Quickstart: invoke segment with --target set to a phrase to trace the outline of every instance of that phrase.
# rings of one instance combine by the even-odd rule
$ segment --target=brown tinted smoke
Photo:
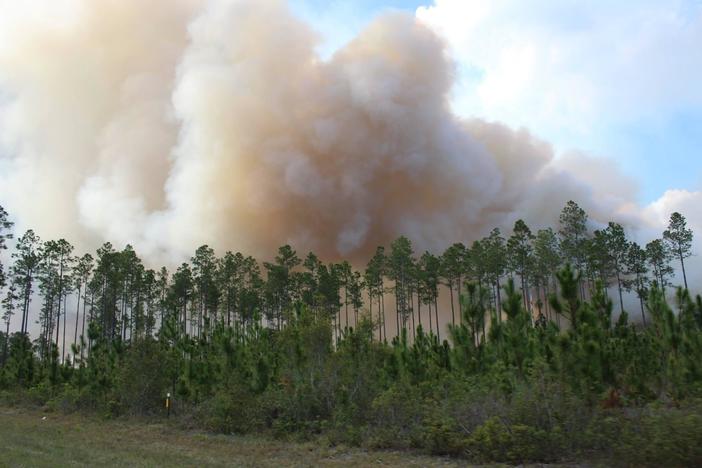
[[[200,243],[269,257],[280,244],[291,243],[301,252],[313,250],[325,258],[364,258],[377,246],[403,234],[411,238],[418,249],[439,249],[454,241],[470,241],[497,226],[508,228],[520,216],[539,227],[553,223],[567,199],[576,199],[595,217],[605,220],[627,210],[628,196],[594,196],[589,184],[559,166],[548,144],[497,123],[458,119],[448,105],[455,70],[441,39],[409,14],[389,13],[378,18],[327,61],[314,52],[319,40],[311,28],[294,17],[283,1],[148,1],[86,0],[69,2],[46,15],[37,7],[0,23],[0,201],[20,219],[19,227],[34,227],[43,237],[65,237],[91,248],[107,239],[119,246],[128,242],[153,262],[173,262],[188,256]],[[10,10],[15,2],[0,2]]]

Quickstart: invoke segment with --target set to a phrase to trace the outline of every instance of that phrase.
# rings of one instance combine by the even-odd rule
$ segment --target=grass
[[[0,467],[47,467],[118,466],[141,467],[164,466],[172,467],[263,466],[427,466],[466,466],[452,459],[422,456],[409,453],[386,451],[372,451],[340,447],[325,447],[317,443],[291,443],[272,440],[261,437],[218,435],[183,430],[165,422],[147,422],[132,420],[106,420],[75,414],[45,413],[40,411],[12,408],[0,408]]]

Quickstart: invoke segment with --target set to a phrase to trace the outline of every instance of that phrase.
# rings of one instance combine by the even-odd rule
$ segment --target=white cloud
[[[702,104],[702,4],[683,0],[618,2],[487,0],[436,0],[432,6],[419,8],[415,15],[445,36],[458,63],[459,79],[453,103],[458,113],[503,121],[513,126],[527,126],[559,147],[593,137],[599,128],[634,120],[664,118],[671,113]]]

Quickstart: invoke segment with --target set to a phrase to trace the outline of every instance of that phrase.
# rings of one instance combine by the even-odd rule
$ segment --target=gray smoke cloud
[[[43,237],[65,237],[91,249],[103,241],[132,245],[150,261],[171,263],[186,257],[201,243],[267,257],[282,243],[291,243],[300,251],[312,250],[329,259],[341,256],[361,258],[401,234],[411,237],[418,249],[441,249],[451,242],[472,240],[497,226],[508,229],[519,216],[538,227],[553,224],[566,200],[576,199],[598,223],[614,218],[634,227],[648,224],[633,202],[637,187],[619,172],[575,154],[556,159],[550,146],[523,129],[515,130],[498,123],[457,118],[448,106],[455,70],[442,38],[411,15],[393,12],[378,17],[354,39],[325,61],[314,52],[319,39],[313,29],[293,16],[284,1],[129,1],[103,0],[52,2],[25,8],[0,0],[7,17],[0,21],[0,201],[18,218],[18,228],[34,227]],[[621,183],[602,184],[605,175]]]

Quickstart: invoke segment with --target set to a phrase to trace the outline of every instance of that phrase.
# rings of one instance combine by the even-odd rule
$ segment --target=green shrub
[[[431,454],[458,456],[465,455],[468,445],[468,438],[464,431],[457,424],[455,420],[439,415],[428,415],[423,426],[423,438],[424,446]]]
[[[618,436],[613,439],[613,446],[611,451],[615,459],[642,466],[702,466],[702,415],[697,408],[680,409],[656,408],[643,412],[640,416],[620,421],[620,430]]]
[[[495,461],[501,462],[520,463],[538,461],[548,461],[550,457],[549,442],[548,434],[544,431],[536,428],[520,424],[506,425],[497,418],[491,418],[478,428],[470,436],[467,441],[467,453],[471,459],[482,462]]]
[[[197,417],[204,428],[215,432],[244,434],[261,428],[262,424],[258,402],[252,394],[239,386],[219,391],[211,398],[200,404],[197,410]]]
[[[30,404],[40,406],[44,405],[51,399],[52,389],[49,383],[44,381],[26,390],[26,401]]]
[[[118,371],[113,396],[114,403],[110,412],[123,410],[133,414],[150,414],[163,413],[164,404],[166,393],[169,389],[169,377],[167,371],[167,363],[168,357],[157,341],[151,340],[144,340],[136,343],[125,351]]]
[[[416,387],[403,383],[398,383],[379,395],[372,403],[372,418],[369,424],[369,445],[378,448],[400,448],[419,447],[423,446],[422,427],[422,422],[425,409],[422,405],[421,395]]]

